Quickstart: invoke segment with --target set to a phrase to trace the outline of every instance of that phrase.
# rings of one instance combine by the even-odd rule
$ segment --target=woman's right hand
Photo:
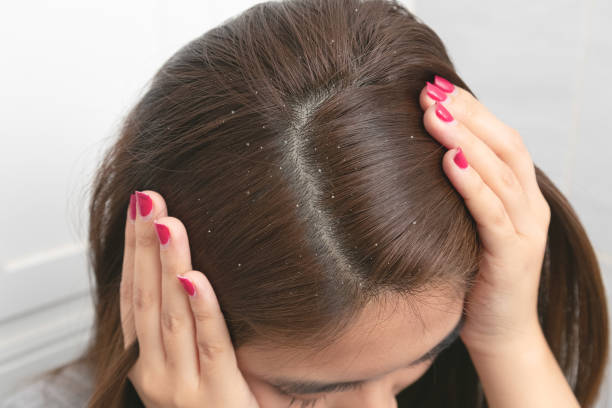
[[[137,338],[139,343],[139,357],[127,376],[146,407],[194,407],[255,408],[259,406],[240,370],[226,324],[213,289],[204,274],[192,270],[189,245],[185,227],[177,218],[168,217],[165,202],[159,194],[153,191],[136,192],[131,198],[126,219],[124,256],[120,289],[120,307],[125,349]],[[179,281],[177,274],[184,278]]]

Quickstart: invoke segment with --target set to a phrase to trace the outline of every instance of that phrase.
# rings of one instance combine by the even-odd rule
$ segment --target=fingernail
[[[195,294],[195,287],[192,282],[188,279],[179,275],[177,275],[177,277],[181,283],[185,290],[189,295],[190,296],[194,296]]]
[[[450,113],[443,105],[438,102],[435,102],[436,106],[435,111],[436,114],[442,121],[447,122],[452,122],[454,118],[453,117]]]
[[[129,211],[129,215],[131,220],[135,220],[136,218],[136,197],[134,193],[133,192],[130,196]]]
[[[141,217],[145,217],[148,216],[152,209],[153,205],[152,200],[147,194],[137,191],[136,192],[137,201],[140,212]]]
[[[454,161],[457,165],[459,168],[464,169],[468,167],[468,163],[464,154],[461,148],[462,147],[457,147],[457,152],[454,157]]]
[[[445,94],[443,90],[434,85],[429,82],[428,81],[426,86],[427,90],[427,95],[431,98],[436,101],[443,101],[447,99],[447,95]]]
[[[154,225],[155,225],[159,241],[162,246],[166,246],[170,238],[170,233],[169,228],[165,225],[154,221]]]
[[[435,85],[437,86],[445,92],[450,93],[454,91],[454,85],[450,82],[442,77],[435,75],[434,80]]]

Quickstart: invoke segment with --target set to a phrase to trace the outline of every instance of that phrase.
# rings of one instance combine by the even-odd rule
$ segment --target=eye
[[[285,392],[281,389],[278,389],[280,393],[292,398],[289,405],[287,408],[291,407],[295,402],[301,403],[300,408],[314,407],[316,403],[326,397],[325,396],[321,397],[307,399],[298,397]],[[359,388],[364,385],[361,382],[360,384],[356,384],[340,386],[333,389],[327,392],[346,390],[344,389],[354,389]]]
[[[292,396],[292,398],[288,408],[292,406],[294,402],[298,402],[301,404],[299,408],[315,407],[313,406],[322,398],[304,399],[298,398]]]

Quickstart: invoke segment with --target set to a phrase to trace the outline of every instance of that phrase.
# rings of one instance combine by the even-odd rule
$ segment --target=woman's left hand
[[[437,76],[435,82],[439,87],[429,84],[421,91],[420,102],[424,112],[424,125],[428,132],[449,150],[443,158],[443,168],[448,178],[462,197],[476,223],[483,250],[478,276],[466,300],[466,322],[460,336],[470,353],[494,354],[501,348],[510,348],[541,333],[537,312],[538,290],[550,219],[550,208],[537,184],[534,165],[518,131],[500,121],[469,92]],[[459,146],[464,153],[466,168],[461,168],[461,154],[457,155]]]

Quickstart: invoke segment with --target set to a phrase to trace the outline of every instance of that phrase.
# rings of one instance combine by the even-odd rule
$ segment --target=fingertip
[[[192,270],[176,276],[183,285],[186,292],[192,300],[200,301],[214,298],[214,291],[213,291],[209,281],[203,273],[199,271]],[[191,295],[189,285],[193,286],[193,295]]]
[[[168,215],[167,208],[165,200],[160,193],[152,190],[135,190],[136,202],[136,207],[138,210],[138,214],[146,220],[157,219]]]
[[[187,294],[191,297],[195,296],[197,292],[196,287],[191,279],[187,277],[180,275],[176,275],[183,288]]]
[[[445,154],[443,158],[443,167],[445,172],[453,184],[457,189],[457,185],[460,181],[461,177],[465,177],[465,175],[469,170],[469,163],[462,148],[459,145],[455,148],[449,149]]]
[[[455,150],[454,154],[453,155],[453,161],[454,163],[459,169],[464,170],[468,168],[469,164],[465,155],[465,154],[460,146],[458,146]]]
[[[435,101],[427,95],[427,89],[426,85],[422,88],[419,99],[420,105],[423,110],[423,111],[427,111],[428,108],[435,103]]]

